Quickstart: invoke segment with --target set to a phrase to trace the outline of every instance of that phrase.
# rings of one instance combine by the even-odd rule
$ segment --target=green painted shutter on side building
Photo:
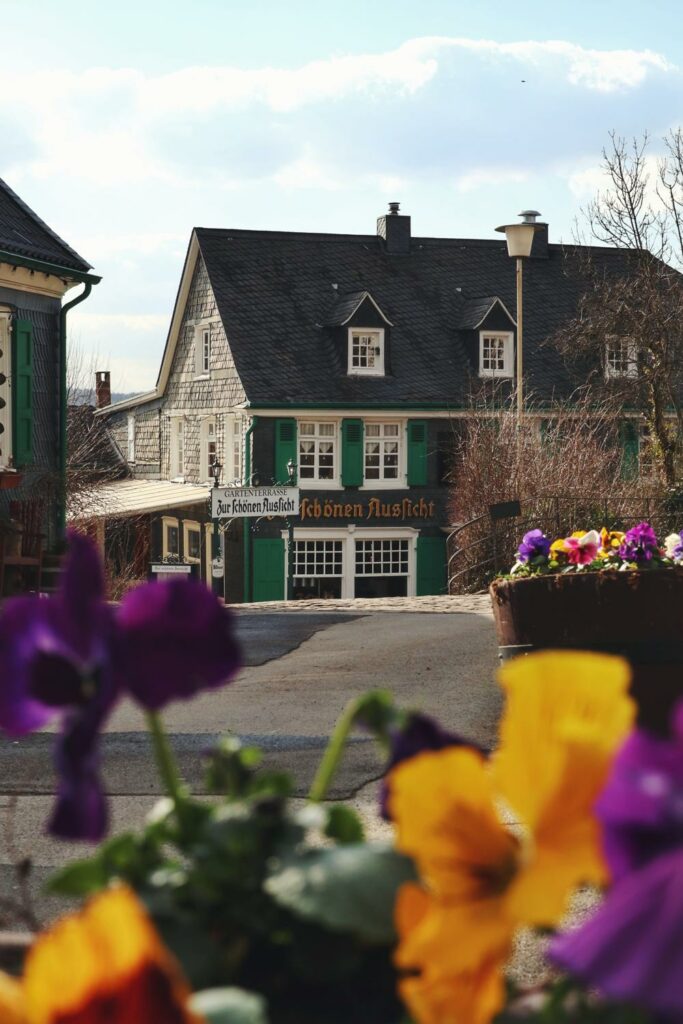
[[[427,423],[423,420],[409,420],[407,426],[408,439],[407,444],[407,482],[409,486],[424,486],[427,482]]]
[[[342,467],[341,474],[343,486],[361,486],[363,482],[363,439],[364,435],[362,419],[343,419],[342,424]]]
[[[254,602],[277,600],[283,600],[285,596],[285,551],[284,540],[280,538],[270,539],[263,538],[253,540],[253,598]]]
[[[446,537],[425,537],[419,536],[417,542],[416,595],[420,596],[446,593]]]
[[[275,421],[275,454],[274,477],[276,484],[289,484],[287,465],[290,460],[296,465],[298,464],[297,451],[297,421],[293,418],[280,418]],[[296,483],[296,474],[293,482]]]
[[[18,319],[14,322],[12,359],[13,375],[13,456],[15,466],[29,465],[33,460],[33,329],[30,321]]]
[[[625,420],[621,422],[620,431],[620,438],[622,450],[622,477],[627,480],[633,479],[638,475],[639,457],[639,439],[638,424],[632,420]]]

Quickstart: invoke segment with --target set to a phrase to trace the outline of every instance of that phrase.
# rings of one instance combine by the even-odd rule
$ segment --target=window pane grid
[[[484,335],[482,341],[482,369],[486,371],[505,371],[505,338],[493,335]]]
[[[336,438],[334,423],[324,423],[302,422],[299,426],[299,462],[298,471],[300,479],[319,480],[333,480],[335,476],[335,460]]]
[[[395,423],[370,423],[365,426],[365,477],[369,480],[396,480],[398,476],[399,454],[399,425]]]
[[[372,576],[407,575],[409,570],[408,540],[384,540],[356,540],[356,575]]]
[[[298,577],[343,576],[343,541],[333,541],[306,540],[308,541],[295,541],[293,549],[294,563],[294,575]]]
[[[628,376],[633,373],[635,365],[633,345],[628,339],[614,339],[608,342],[606,355],[607,359],[608,374],[611,376]]]

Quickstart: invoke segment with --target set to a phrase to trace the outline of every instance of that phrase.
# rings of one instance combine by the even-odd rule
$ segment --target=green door
[[[285,552],[284,539],[254,539],[253,544],[253,600],[257,602],[264,601],[281,600],[285,599]]]
[[[428,537],[418,537],[417,546],[416,596],[446,594],[446,537]]]

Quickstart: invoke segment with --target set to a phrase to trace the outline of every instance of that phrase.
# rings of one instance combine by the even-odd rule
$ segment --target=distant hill
[[[95,405],[95,389],[77,388],[69,396],[69,405]],[[136,397],[140,392],[112,392],[111,399],[112,404]]]

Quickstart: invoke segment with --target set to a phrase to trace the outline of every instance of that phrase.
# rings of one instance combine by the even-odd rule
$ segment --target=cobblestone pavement
[[[473,613],[485,613],[491,611],[490,596],[486,593],[479,594],[448,596],[438,595],[408,598],[346,599],[283,601],[238,604],[230,606],[237,611],[262,612],[284,611],[299,612],[341,611],[372,612]]]

